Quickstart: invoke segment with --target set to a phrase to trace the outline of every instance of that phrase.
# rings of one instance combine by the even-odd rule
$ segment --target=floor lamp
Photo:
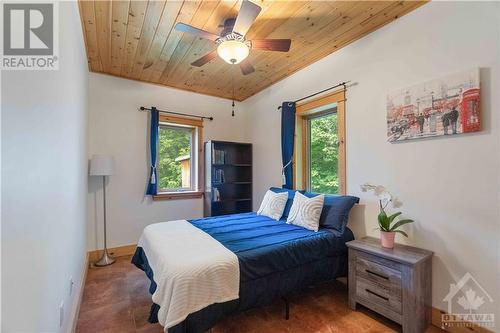
[[[107,176],[113,175],[114,167],[114,161],[112,156],[106,155],[93,155],[90,164],[90,176],[102,176],[103,190],[103,203],[104,225],[104,248],[103,253],[101,257],[98,261],[93,264],[96,266],[105,266],[113,264],[116,260],[110,256],[107,249],[107,242],[106,219],[106,186],[105,182]]]

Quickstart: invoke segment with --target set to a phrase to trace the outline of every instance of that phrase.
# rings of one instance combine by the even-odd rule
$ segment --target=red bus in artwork
[[[479,107],[480,99],[480,88],[471,88],[463,91],[462,95],[462,99],[460,105],[460,116],[462,127],[462,132],[465,133],[470,132],[479,131],[481,127],[480,120],[480,111]]]

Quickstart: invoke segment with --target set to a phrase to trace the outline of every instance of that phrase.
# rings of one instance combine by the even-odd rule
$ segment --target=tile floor
[[[253,309],[226,319],[211,329],[210,333],[277,333],[281,332],[300,333],[306,332],[353,333],[371,332],[376,333],[401,331],[399,326],[364,308],[353,311],[348,308],[346,286],[339,282],[331,282],[307,289],[290,297],[291,306],[290,321],[283,320],[283,308],[280,300],[264,308]],[[118,258],[115,264],[102,268],[89,268],[77,325],[77,333],[161,333],[164,329],[158,324],[151,324],[147,322],[152,298],[148,292],[149,281],[143,272],[130,263],[131,256]],[[444,332],[432,325],[425,333],[435,333]]]

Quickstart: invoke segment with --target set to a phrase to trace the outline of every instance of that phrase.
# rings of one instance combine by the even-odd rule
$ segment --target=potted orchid
[[[384,186],[366,183],[360,187],[363,192],[372,191],[379,199],[379,203],[380,211],[378,215],[378,223],[381,234],[381,246],[388,248],[394,248],[395,233],[399,233],[406,237],[409,237],[404,231],[400,230],[400,226],[414,222],[412,219],[401,219],[396,221],[396,218],[402,214],[401,212],[397,212],[390,215],[386,214],[386,208],[390,203],[395,208],[402,207],[402,202],[398,198],[392,195]]]

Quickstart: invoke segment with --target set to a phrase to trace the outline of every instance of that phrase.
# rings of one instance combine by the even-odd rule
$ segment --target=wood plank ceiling
[[[241,101],[255,94],[278,81],[360,38],[422,5],[425,1],[285,1],[252,0],[263,9],[247,35],[247,39],[280,38],[292,38],[291,50],[287,53],[252,50],[249,59],[257,71],[243,77],[238,66],[229,65],[218,57],[201,68],[190,66],[191,62],[216,48],[214,42],[176,31],[173,27],[179,21],[218,34],[225,19],[237,16],[241,1],[217,1],[135,0],[129,1],[79,0],[80,11],[90,71],[173,87],[181,89],[230,99],[233,95],[233,80],[235,99]]]

